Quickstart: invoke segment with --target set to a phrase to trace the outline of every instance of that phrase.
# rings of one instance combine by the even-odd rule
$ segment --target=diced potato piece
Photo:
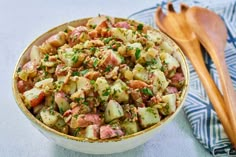
[[[130,80],[128,85],[129,85],[130,88],[136,89],[140,89],[144,88],[148,86],[149,85],[144,82],[139,80]]]
[[[135,32],[134,34],[132,30],[127,30],[125,34],[126,38],[126,42],[131,42],[136,41],[137,37],[137,35]]]
[[[133,72],[134,78],[140,80],[145,81],[143,82],[148,82],[148,73],[142,65],[138,64],[136,64],[132,72]]]
[[[40,104],[43,100],[45,96],[45,94],[42,89],[34,88],[33,88],[29,90],[24,92],[23,94],[24,98],[26,104],[32,106],[30,107],[34,107]]]
[[[57,76],[57,81],[60,82],[64,83],[67,77],[65,76]]]
[[[133,75],[132,70],[131,72],[128,68],[128,70],[125,70],[124,73],[124,77],[128,80],[132,80],[133,79]]]
[[[124,112],[123,109],[119,103],[113,100],[110,100],[107,105],[105,111],[105,122],[108,123],[113,120],[116,119],[117,119],[124,116]]]
[[[160,33],[161,32],[158,32],[153,30],[149,30],[148,29],[147,34],[148,39],[152,41],[157,43],[161,43],[162,39],[162,37]]]
[[[118,81],[117,79],[113,85],[112,87],[111,85],[111,90],[114,101],[115,100],[120,103],[123,102],[128,102],[129,96],[127,92],[128,87],[127,86],[122,80],[118,79]]]
[[[63,85],[62,90],[63,91],[68,94],[74,94],[72,93],[76,92],[77,87],[77,83],[74,81],[70,80],[68,83]]]
[[[137,36],[136,34],[131,31],[133,30],[128,30],[125,28],[113,28],[111,29],[112,35],[112,36],[116,38],[121,40],[126,43],[127,42],[131,42],[136,40]]]
[[[106,16],[102,15],[89,19],[86,25],[88,27],[95,27],[95,28],[100,25],[104,22],[107,22],[105,21],[110,22],[112,23],[110,24],[114,24],[115,20],[113,17]]]
[[[113,128],[109,125],[104,125],[100,127],[100,139],[107,139],[119,136],[123,136],[124,134],[122,130],[118,127],[117,128]]]
[[[120,65],[122,63],[122,59],[120,55],[113,51],[114,50],[108,49],[110,50],[107,50],[105,54],[102,58],[99,63],[99,66],[105,68],[109,66],[113,66],[112,67]]]
[[[158,112],[157,109],[149,107],[145,107],[141,108],[139,106],[138,111],[138,113],[141,127],[144,128],[148,127],[157,123],[160,121],[160,117]]]
[[[85,95],[83,90],[79,90],[77,91],[70,96],[70,97],[74,102],[77,98],[78,101],[78,99],[82,102],[80,103],[84,102],[85,98]]]
[[[158,56],[158,50],[157,50],[153,48],[149,48],[147,52],[146,53],[145,57],[145,61],[152,61],[152,59],[156,59]]]
[[[60,113],[64,113],[66,110],[70,109],[69,101],[68,100],[65,93],[61,92],[59,92],[55,94],[55,101],[58,106]]]
[[[77,53],[72,50],[74,49],[68,48],[67,47],[66,52],[59,53],[59,57],[67,66],[72,67],[79,67],[83,62],[86,56],[86,54],[84,53]]]
[[[165,42],[162,42],[160,46],[161,50],[162,50],[167,53],[172,53],[173,52],[173,48],[170,46],[168,42],[164,41]]]
[[[57,63],[56,61],[46,61],[42,60],[41,62],[43,66],[50,68],[54,67]]]
[[[47,40],[48,43],[54,47],[59,47],[65,44],[66,40],[66,34],[63,32],[61,31],[56,34],[52,36],[48,39]]]
[[[48,95],[45,97],[45,100],[44,104],[46,107],[50,107],[50,106],[54,108],[55,108],[56,104],[54,99],[54,95]]]
[[[89,91],[91,88],[90,80],[84,77],[78,77],[77,82],[77,91],[80,90]]]
[[[36,64],[37,65],[39,65],[41,60],[41,58],[42,56],[40,51],[38,47],[34,45],[31,50],[30,56],[30,60]]]
[[[20,70],[22,71],[18,72],[18,77],[23,80],[26,81],[27,81],[29,75],[30,74],[25,71],[27,70]]]
[[[172,56],[168,53],[160,53],[160,58],[163,62],[163,63],[167,65],[169,71],[173,69],[175,69],[179,67],[180,65],[178,61]]]
[[[98,139],[99,137],[99,133],[100,129],[98,125],[89,125],[88,127],[87,125],[85,132],[86,130],[85,137],[86,137],[90,139]]]
[[[176,94],[170,94],[162,96],[162,99],[166,104],[163,109],[160,110],[162,114],[167,115],[171,114],[171,113],[175,112],[176,108]]]
[[[142,43],[131,43],[133,44],[128,43],[127,45],[126,52],[127,50],[127,55],[132,57],[132,58],[136,60],[137,58],[136,59],[137,55],[137,53],[135,57],[135,54],[137,49],[139,49],[141,51],[143,50],[143,48],[141,44]],[[140,53],[140,58],[141,56],[141,52]]]
[[[49,89],[53,88],[53,78],[48,78],[43,80],[42,80],[36,83],[35,82],[35,87],[40,88],[44,88],[42,89],[46,88],[50,88]]]
[[[84,49],[85,48],[97,47],[104,46],[104,44],[101,40],[97,39],[95,40],[89,40],[85,41],[84,45]]]
[[[158,90],[164,91],[165,89],[168,85],[169,84],[168,81],[167,81],[165,76],[163,72],[157,69],[152,71],[152,75],[151,79],[153,82],[153,90],[154,94],[157,94],[158,92]]]
[[[130,121],[124,121],[121,125],[121,126],[125,131],[126,135],[128,135],[138,132],[140,129],[136,121],[132,122]]]
[[[25,64],[24,65],[21,71],[20,72],[20,73],[23,72],[27,73],[27,76],[26,74],[27,78],[30,77],[35,77],[37,74],[37,66],[34,62],[30,61]]]
[[[53,128],[55,128],[57,130],[66,134],[68,133],[68,129],[69,129],[66,123],[65,124],[65,120],[60,116],[58,116],[58,119],[56,123],[55,123]]]
[[[98,93],[101,99],[102,100],[107,101],[110,95],[110,87],[108,83],[104,77],[101,77],[97,78],[97,79],[95,83],[95,89]]]
[[[40,115],[43,122],[45,124],[51,127],[54,126],[58,119],[58,113],[56,113],[56,112],[52,110],[52,111],[49,109],[43,109],[42,111],[41,109]]]

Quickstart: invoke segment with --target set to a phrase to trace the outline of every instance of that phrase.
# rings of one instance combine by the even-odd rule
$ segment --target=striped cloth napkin
[[[220,156],[218,157],[227,156],[236,156],[236,150],[233,149],[231,144],[223,129],[223,128],[213,108],[199,79],[197,74],[189,61],[190,69],[190,87],[188,96],[186,100],[183,108],[185,113],[188,120],[191,125],[194,135],[205,148],[210,151],[213,156]],[[190,6],[199,6],[208,8],[212,10],[221,16],[225,22],[228,30],[228,37],[226,46],[225,51],[226,62],[235,88],[236,88],[236,1],[231,1],[227,0],[221,1],[220,0],[216,1],[209,0],[205,1],[197,1],[190,2],[186,0],[182,1],[178,0],[171,1],[175,7],[175,8],[179,8],[180,3],[184,3]],[[156,26],[154,19],[154,14],[156,10],[157,6],[161,6],[165,11],[166,7],[166,2],[162,2],[156,6],[149,8],[143,10],[135,13],[129,16],[129,18],[141,21],[154,27]],[[212,77],[218,86],[221,91],[220,85],[219,78],[214,64],[209,56],[204,52],[205,63]]]

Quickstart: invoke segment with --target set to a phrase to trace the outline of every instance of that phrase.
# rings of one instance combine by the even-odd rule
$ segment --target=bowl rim
[[[13,72],[12,79],[12,87],[13,95],[15,99],[17,105],[24,114],[26,117],[28,119],[43,130],[47,131],[63,138],[80,142],[98,143],[109,142],[115,142],[123,140],[132,138],[143,134],[152,131],[156,128],[160,128],[164,126],[174,118],[178,114],[182,107],[186,99],[189,87],[189,81],[190,77],[189,68],[186,57],[178,44],[167,35],[158,29],[136,20],[117,17],[112,17],[117,20],[121,20],[130,21],[136,23],[141,23],[145,25],[150,27],[151,29],[160,31],[164,37],[172,43],[174,43],[174,47],[178,48],[178,52],[180,55],[183,65],[185,68],[186,72],[184,85],[180,99],[180,103],[175,112],[161,120],[161,121],[145,129],[132,134],[114,138],[108,139],[96,139],[96,140],[83,137],[78,137],[62,133],[52,128],[51,128],[36,118],[26,107],[21,98],[17,88],[17,83],[16,79],[17,75],[17,71],[21,60],[27,51],[33,46],[35,42],[42,38],[44,36],[56,30],[60,30],[63,26],[66,26],[71,24],[76,23],[79,21],[85,21],[94,17],[88,17],[86,18],[82,18],[63,23],[52,28],[38,36],[29,44],[24,49],[21,53],[17,61]]]

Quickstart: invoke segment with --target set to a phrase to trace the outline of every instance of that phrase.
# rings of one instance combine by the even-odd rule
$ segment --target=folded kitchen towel
[[[209,150],[212,155],[221,157],[224,156],[236,156],[236,150],[233,149],[231,144],[223,129],[223,128],[213,108],[199,79],[197,74],[189,62],[190,68],[190,87],[188,96],[186,100],[183,108],[185,113],[188,120],[191,125],[194,135],[205,148]],[[217,0],[197,1],[190,2],[186,0],[184,1],[174,0],[172,2],[175,8],[179,8],[180,3],[184,3],[190,6],[198,6],[205,7],[212,10],[221,16],[225,22],[228,30],[228,37],[225,52],[226,61],[230,74],[232,80],[235,88],[236,88],[236,1],[224,0],[225,1]],[[166,2],[162,2],[153,7],[145,9],[141,11],[135,13],[129,16],[129,18],[141,21],[154,27],[156,27],[154,19],[154,14],[156,10],[157,6],[161,6],[165,11],[166,7]],[[204,52],[205,63],[212,77],[220,89],[220,84],[218,75],[215,66],[212,61],[210,57]]]

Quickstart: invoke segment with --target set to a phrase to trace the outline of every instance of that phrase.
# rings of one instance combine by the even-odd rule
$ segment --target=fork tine
[[[166,16],[163,12],[161,7],[159,6],[156,11],[155,18],[156,23],[160,30],[164,31],[165,33],[165,29],[166,28],[162,27],[161,22],[165,17]]]
[[[175,12],[173,5],[171,2],[168,2],[167,4],[167,8],[168,12]]]
[[[189,8],[189,6],[183,3],[181,3],[180,6],[181,12],[186,12]]]
[[[163,14],[162,8],[159,6],[157,9],[156,13],[158,17],[165,17],[166,16],[164,12]]]

